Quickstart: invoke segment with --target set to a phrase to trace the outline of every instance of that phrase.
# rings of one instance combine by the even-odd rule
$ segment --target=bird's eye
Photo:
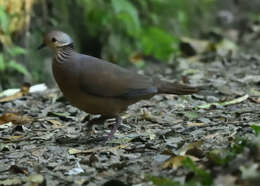
[[[52,38],[52,41],[53,43],[57,41],[55,38]]]

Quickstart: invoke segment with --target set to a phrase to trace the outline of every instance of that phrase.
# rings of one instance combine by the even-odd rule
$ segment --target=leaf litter
[[[149,100],[141,101],[129,107],[128,111],[124,115],[124,123],[117,132],[114,139],[104,146],[93,139],[107,135],[110,125],[95,125],[95,133],[90,133],[84,119],[87,114],[73,107],[60,96],[60,92],[55,89],[42,89],[45,91],[25,93],[10,97],[1,102],[0,113],[0,185],[101,185],[112,180],[118,180],[129,185],[162,185],[166,183],[173,185],[181,182],[189,184],[198,183],[205,185],[244,185],[242,184],[253,185],[259,177],[260,139],[255,135],[259,134],[260,113],[259,95],[260,91],[258,81],[252,77],[259,78],[260,68],[254,68],[260,65],[260,60],[253,60],[253,58],[260,59],[258,55],[250,56],[241,52],[231,56],[227,53],[219,52],[209,59],[198,51],[193,60],[179,59],[180,63],[176,69],[161,63],[160,73],[165,78],[183,80],[194,85],[211,84],[212,94],[185,96],[159,95]],[[158,73],[158,68],[151,65],[144,67],[146,74],[151,75]],[[180,73],[171,73],[175,70]],[[190,42],[186,38],[185,42]]]

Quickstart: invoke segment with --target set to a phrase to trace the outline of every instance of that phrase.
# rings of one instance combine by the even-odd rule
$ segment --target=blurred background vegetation
[[[184,55],[181,49],[183,36],[194,38],[205,38],[205,33],[209,33],[220,28],[233,27],[246,23],[248,18],[253,19],[259,19],[260,15],[258,12],[260,3],[256,0],[250,1],[250,5],[247,1],[239,0],[232,0],[228,1],[222,0],[54,0],[0,0],[0,90],[12,87],[19,87],[22,83],[26,81],[31,83],[44,82],[51,84],[50,71],[50,66],[51,54],[48,50],[38,51],[35,49],[41,44],[44,33],[54,29],[62,30],[70,34],[74,38],[76,49],[83,53],[103,58],[112,62],[127,66],[130,65],[140,68],[147,64],[147,59],[160,63],[173,64],[176,58]],[[247,12],[243,14],[240,12]]]

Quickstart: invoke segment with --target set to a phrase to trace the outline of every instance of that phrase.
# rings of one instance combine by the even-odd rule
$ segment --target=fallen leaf
[[[229,55],[230,51],[231,52],[235,54],[237,52],[238,48],[236,44],[230,40],[226,39],[221,40],[223,41],[217,43],[215,47],[216,47],[217,53],[222,56],[226,56]]]
[[[56,120],[46,120],[50,123],[53,124],[54,129],[55,128],[59,128],[63,127],[63,124],[60,122]]]
[[[0,180],[0,185],[6,186],[13,185],[22,185],[23,182],[30,182],[34,183],[29,185],[38,185],[44,182],[44,178],[43,176],[39,174],[34,174],[36,175],[30,175],[29,177],[15,178],[3,180]]]
[[[141,62],[139,61],[143,61],[143,55],[140,53],[135,53],[135,54],[129,57],[129,61],[135,64],[136,63]]]
[[[194,120],[199,118],[199,113],[194,111],[188,111],[184,113],[184,116],[188,118],[190,120]]]
[[[81,167],[78,161],[77,163],[77,167],[74,168],[70,170],[65,174],[70,175],[77,175],[81,173],[84,173],[84,171]]]
[[[243,78],[241,79],[239,79],[237,80],[243,83],[256,83],[260,82],[260,75],[253,75],[249,74],[247,75]]]
[[[181,39],[183,43],[184,42],[190,45],[190,47],[192,47],[195,51],[196,53],[200,54],[208,50],[210,45],[210,42],[206,40],[200,40],[186,37],[182,37]]]
[[[5,129],[11,127],[13,124],[10,122],[6,123],[3,123],[5,124],[0,123],[0,129]]]
[[[168,160],[163,163],[161,167],[164,169],[168,168],[172,168],[175,169],[182,166],[184,164],[181,162],[184,162],[182,161],[189,157],[190,159],[194,161],[198,161],[199,159],[193,156],[185,155],[183,156],[174,156],[172,157]]]
[[[23,136],[11,136],[7,137],[1,137],[1,139],[8,141],[19,141],[23,139],[25,137]]]
[[[249,100],[255,103],[258,103],[259,105],[260,101],[260,97],[250,97]]]
[[[16,113],[7,113],[3,114],[0,118],[0,125],[10,122],[13,124],[17,125],[30,124],[32,123],[34,119],[32,117],[28,116],[23,116]]]
[[[260,94],[260,91],[257,89],[253,87],[251,87],[250,89],[249,87],[248,94],[251,96],[258,96],[259,98]]]
[[[12,165],[9,169],[9,171],[16,174],[20,173],[24,174],[28,174],[28,171],[24,169],[26,168],[24,168],[20,167],[16,165]]]
[[[6,186],[13,185],[21,185],[23,181],[22,179],[18,178],[12,178],[14,179],[10,179],[2,180],[0,181],[0,185]]]
[[[39,183],[39,184],[43,182],[44,181],[44,177],[43,176],[39,174],[34,174],[36,175],[32,175],[28,177],[28,181],[35,183]]]
[[[123,145],[119,145],[114,147],[99,147],[87,150],[80,150],[73,148],[69,149],[68,153],[72,155],[77,154],[83,154],[81,153],[86,154],[90,153],[105,152],[110,152],[114,153],[114,151],[119,149],[123,149],[129,146],[127,145],[129,144],[121,144]]]
[[[72,148],[68,150],[69,154],[73,155],[76,154],[82,153],[83,150],[75,149],[76,148]]]
[[[229,175],[219,175],[214,181],[214,185],[217,186],[236,186],[235,182],[237,179],[236,177]]]
[[[48,140],[51,139],[54,135],[54,133],[47,133],[41,136],[34,137],[30,138],[35,140],[36,139]]]
[[[26,83],[27,84],[24,84],[22,88],[21,87],[20,91],[12,95],[4,97],[0,99],[0,102],[7,102],[15,100],[20,98],[28,94],[29,93],[30,85],[30,84]]]
[[[45,84],[38,84],[31,86],[29,89],[29,93],[32,93],[44,91],[48,88],[47,87]],[[12,96],[17,93],[21,91],[20,90],[19,88],[14,88],[12,89],[8,89],[1,92],[0,93],[0,97],[5,97]]]
[[[242,175],[242,179],[246,179],[257,178],[255,177],[259,176],[259,172],[258,170],[259,164],[255,163],[251,163],[253,164],[246,166],[244,165],[240,166],[240,170],[242,174],[241,177]]]
[[[37,84],[30,87],[29,92],[32,93],[37,92],[41,92],[47,90],[47,86],[43,83],[44,84]]]
[[[205,125],[205,123],[197,122],[190,122],[192,123],[187,123],[187,126],[190,127],[203,126]]]
[[[249,95],[247,94],[243,96],[232,100],[230,101],[222,102],[218,102],[202,105],[201,105],[196,108],[207,109],[211,108],[211,106],[225,106],[229,105],[236,104],[240,103],[248,99],[249,97]]]
[[[150,121],[156,123],[166,123],[166,121],[164,121],[160,118],[162,117],[157,117],[151,114],[151,112],[146,109],[143,109],[142,112],[142,118],[148,121]]]
[[[187,151],[188,151],[195,148],[197,149],[201,148],[200,147],[203,143],[203,141],[197,141],[197,142],[186,144],[181,147],[182,148],[178,150],[178,154],[181,155],[185,155]]]
[[[204,139],[211,139],[216,138],[214,137],[221,135],[218,133],[214,133],[216,134],[210,134],[206,136],[204,136]]]
[[[196,148],[189,149],[186,153],[186,155],[188,155],[199,158],[200,159],[204,157],[204,153],[201,149],[194,147]]]
[[[47,116],[48,115],[49,116],[53,116],[58,117],[63,120],[68,120],[76,118],[69,115],[71,114],[67,112],[62,113],[56,112],[48,112]]]

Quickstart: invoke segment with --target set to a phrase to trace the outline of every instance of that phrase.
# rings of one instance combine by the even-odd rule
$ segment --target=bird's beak
[[[43,43],[37,48],[39,50],[45,47],[46,45],[47,44]]]

